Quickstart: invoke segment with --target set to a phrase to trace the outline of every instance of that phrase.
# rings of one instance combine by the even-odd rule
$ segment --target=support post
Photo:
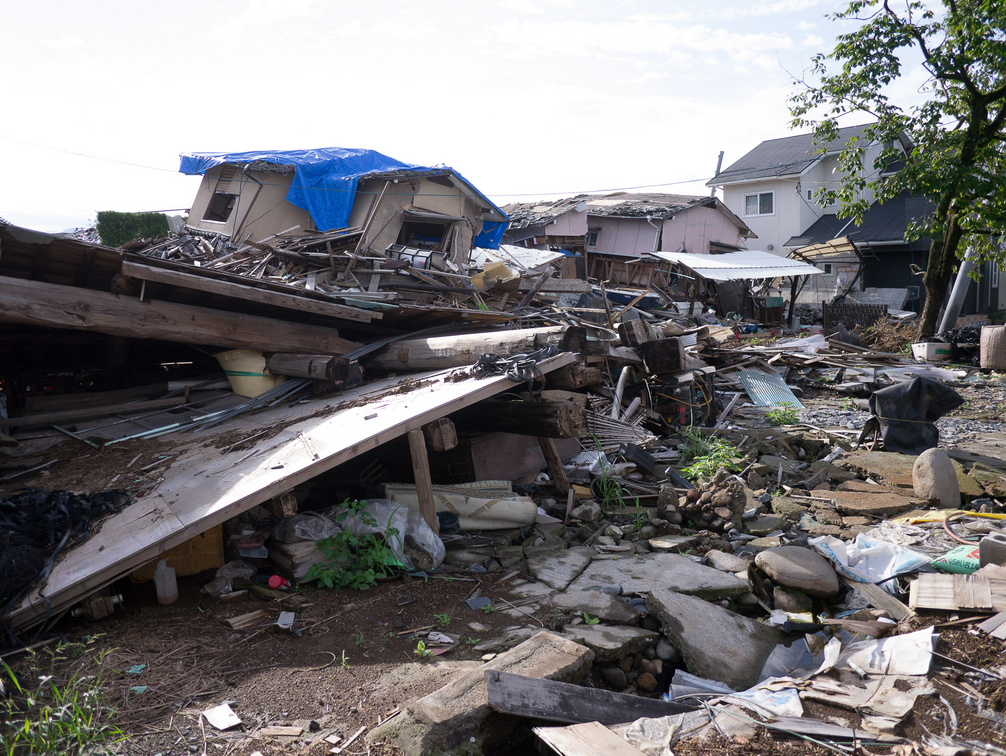
[[[538,437],[538,441],[546,461],[549,474],[559,496],[566,496],[570,490],[570,485],[565,471],[562,465],[561,459],[555,446],[553,439],[545,437]]]
[[[408,432],[408,437],[415,478],[420,511],[429,526],[433,529],[434,533],[439,535],[439,529],[432,489],[432,484],[425,438],[421,429],[414,429]]]

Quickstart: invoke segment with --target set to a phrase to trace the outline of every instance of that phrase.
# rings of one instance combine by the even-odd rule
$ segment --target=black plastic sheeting
[[[878,422],[885,451],[916,454],[939,445],[939,432],[934,422],[948,412],[963,404],[965,400],[953,389],[933,379],[918,377],[907,382],[884,388],[873,393],[869,402],[870,409],[874,416],[864,429],[864,435],[873,423]]]
[[[40,581],[39,590],[44,586],[59,554],[85,539],[90,532],[93,521],[125,506],[129,501],[128,494],[117,490],[88,494],[78,494],[34,488],[0,500],[0,608],[0,618],[6,615],[36,581]]]

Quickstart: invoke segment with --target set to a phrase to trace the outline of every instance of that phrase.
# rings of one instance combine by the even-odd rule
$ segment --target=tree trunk
[[[921,339],[928,339],[935,335],[940,313],[954,269],[960,240],[962,235],[956,213],[951,210],[948,214],[947,228],[943,238],[934,241],[929,253],[927,268],[924,278],[926,298],[921,320],[920,335]],[[941,202],[937,212],[941,212],[949,202]]]

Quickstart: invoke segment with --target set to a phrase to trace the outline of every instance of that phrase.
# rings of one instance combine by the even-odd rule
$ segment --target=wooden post
[[[421,429],[414,429],[408,432],[408,437],[419,502],[420,511],[429,526],[433,529],[434,533],[439,535],[439,529],[432,489],[432,484],[425,438]]]
[[[792,330],[794,322],[794,312],[796,304],[797,289],[799,278],[798,276],[790,276],[791,283],[790,296],[790,306],[787,326]]]
[[[538,441],[546,461],[549,474],[556,489],[556,493],[560,496],[566,496],[570,490],[570,485],[559,455],[554,443],[553,439],[545,437],[538,437]]]

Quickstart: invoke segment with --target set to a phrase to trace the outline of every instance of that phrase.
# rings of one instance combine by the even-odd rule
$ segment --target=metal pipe
[[[973,247],[969,247],[965,256],[960,265],[944,314],[937,331],[939,333],[952,329],[955,325],[964,302],[970,283],[970,273],[975,267],[975,260],[977,253]]]

